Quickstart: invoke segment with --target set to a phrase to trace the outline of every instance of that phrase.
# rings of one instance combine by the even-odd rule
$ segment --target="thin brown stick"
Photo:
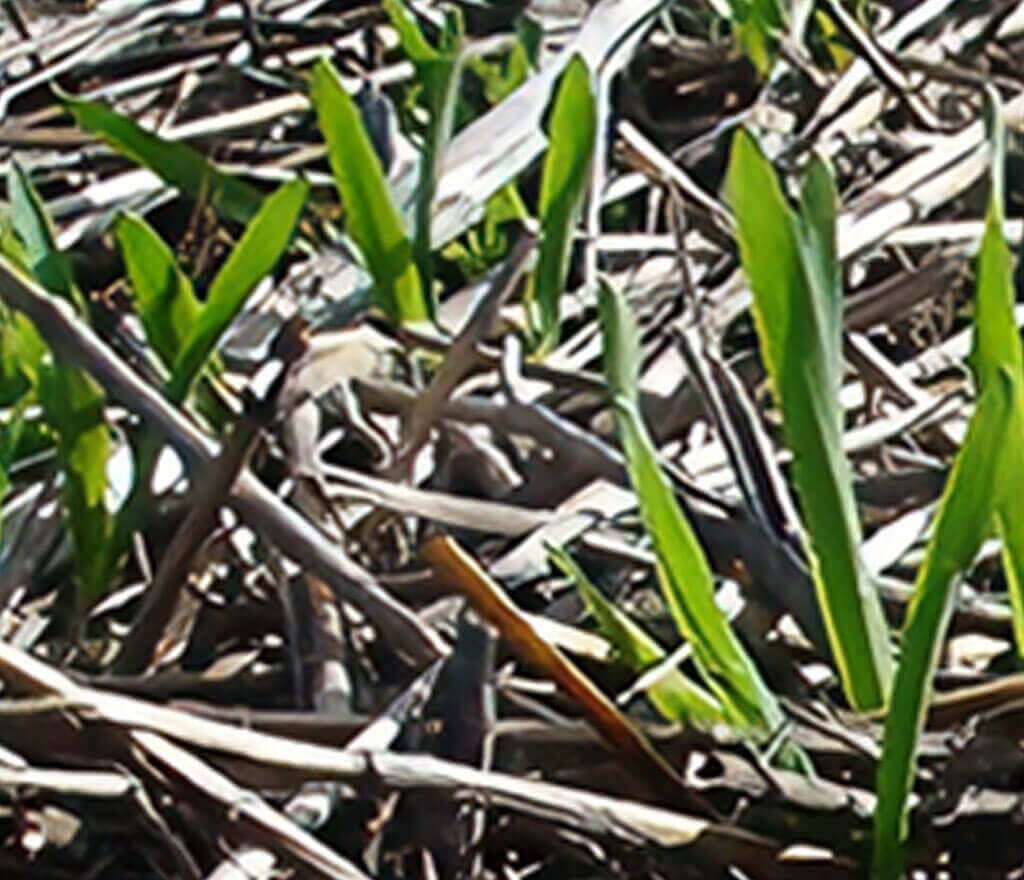
[[[714,811],[704,800],[685,788],[682,779],[648,741],[623,715],[611,701],[554,646],[540,636],[525,616],[472,558],[451,538],[439,536],[427,541],[421,551],[423,557],[445,581],[469,599],[478,613],[494,625],[522,659],[548,676],[578,703],[588,720],[614,750],[645,773],[660,791],[702,813],[714,815]]]
[[[407,439],[395,466],[399,472],[408,468],[427,437],[443,405],[457,385],[478,361],[477,346],[493,331],[502,304],[511,294],[526,271],[528,259],[537,241],[536,236],[526,232],[515,246],[483,295],[475,306],[470,318],[453,343],[425,391],[414,402],[408,414],[407,425]]]
[[[153,648],[171,617],[179,596],[192,568],[195,554],[214,529],[219,509],[245,463],[258,437],[258,425],[246,418],[237,423],[206,479],[195,486],[188,513],[177,529],[161,560],[160,564],[129,630],[113,668],[115,673],[129,675],[143,672],[152,660]]]

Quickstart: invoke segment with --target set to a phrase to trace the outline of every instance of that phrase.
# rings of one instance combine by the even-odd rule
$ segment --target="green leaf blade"
[[[596,138],[596,105],[590,82],[590,73],[582,57],[576,54],[565,68],[556,91],[549,127],[549,148],[544,160],[539,201],[539,218],[544,231],[537,265],[527,297],[527,311],[535,353],[545,354],[557,345],[560,331],[560,302],[567,280],[576,219],[585,190]]]
[[[434,278],[431,230],[434,196],[441,168],[440,163],[454,126],[462,67],[461,50],[464,28],[460,11],[455,7],[446,7],[438,48],[431,46],[401,0],[384,0],[384,8],[406,54],[414,66],[425,97],[429,118],[420,159],[419,181],[417,186],[413,238],[413,258],[433,317],[434,305],[431,293]]]
[[[414,322],[428,319],[431,313],[413,258],[412,243],[406,233],[400,213],[394,203],[382,169],[371,142],[363,127],[359,112],[330,62],[322,58],[313,68],[310,95],[318,116],[319,125],[327,143],[328,155],[338,192],[346,212],[346,229],[361,251],[375,286],[375,302],[395,322]]]
[[[208,295],[176,360],[168,389],[169,398],[177,402],[183,400],[195,378],[213,352],[218,341],[257,284],[272,270],[288,247],[308,197],[309,187],[305,180],[297,179],[284,184],[267,198],[211,284]]]
[[[262,199],[258,189],[214,167],[202,153],[183,143],[168,140],[143,128],[131,119],[112,110],[100,102],[81,99],[61,94],[60,101],[81,127],[102,137],[113,149],[152,171],[168,184],[176,188],[194,200],[204,200],[223,216],[240,223],[246,223],[258,212]]]
[[[994,199],[989,206],[982,243],[977,260],[977,294],[975,307],[974,338],[969,361],[980,389],[992,383],[1001,369],[1007,369],[1014,378],[1024,374],[1024,358],[1013,314],[1014,288],[1012,276],[1013,262],[1011,253],[1003,233],[1003,218]]]
[[[108,587],[97,564],[98,552],[108,534],[110,518],[105,503],[107,480],[106,468],[111,451],[110,435],[103,414],[104,394],[95,381],[79,370],[58,362],[42,370],[38,392],[48,423],[58,434],[58,454],[64,476],[62,495],[72,542],[79,582],[78,607],[84,610],[104,594]]]
[[[1018,657],[1024,649],[1024,513],[1014,493],[1024,479],[1024,358],[1013,312],[1012,257],[1003,233],[1003,171],[1005,134],[998,94],[989,92],[991,117],[992,185],[981,248],[978,254],[972,352],[968,359],[978,387],[979,403],[943,494],[904,630],[903,654],[894,685],[889,713],[886,719],[882,759],[878,770],[874,844],[874,875],[882,880],[893,880],[903,874],[903,845],[907,832],[906,806],[913,779],[913,764],[924,721],[933,677],[953,604],[952,580],[971,564],[994,518],[1002,541],[1003,561],[1008,583]]]
[[[817,594],[846,696],[855,709],[877,708],[884,702],[892,672],[888,630],[877,591],[860,560],[861,531],[852,489],[852,474],[842,446],[842,413],[838,399],[842,365],[841,340],[841,286],[835,247],[836,198],[830,171],[820,160],[812,163],[804,184],[798,216],[789,208],[773,169],[750,134],[741,130],[734,141],[727,183],[736,218],[741,260],[754,297],[754,316],[763,358],[783,415],[785,437],[794,454],[793,473],[806,524],[805,541]]]
[[[105,394],[92,378],[80,370],[47,356],[48,347],[28,320],[22,316],[10,322],[4,339],[14,341],[21,361],[17,368],[34,387],[48,424],[57,435],[57,458],[63,476],[62,495],[66,520],[71,535],[77,575],[79,610],[84,610],[107,590],[107,585],[95,551],[104,543],[111,521],[104,501],[107,483],[106,468],[112,445],[104,416]],[[84,315],[85,302],[76,286],[65,255],[56,246],[52,223],[29,177],[18,164],[13,162],[8,180],[13,234],[21,242],[16,254],[23,268],[50,292],[71,302]]]
[[[17,254],[13,255],[36,280],[47,289],[71,302],[80,312],[84,312],[85,304],[75,284],[67,257],[57,248],[52,224],[40,197],[26,172],[17,161],[12,161],[8,177],[8,191],[10,202],[12,228],[20,244]]]
[[[44,359],[48,352],[48,348],[30,320],[22,313],[0,313],[4,315],[0,329],[0,359],[5,377],[12,381],[19,376],[26,386],[20,389],[23,393],[37,385]]]
[[[904,630],[902,656],[895,677],[885,725],[882,756],[877,773],[877,801],[874,829],[874,878],[892,880],[902,875],[902,843],[906,835],[906,805],[912,782],[914,757],[923,727],[932,680],[952,609],[954,577],[969,567],[990,526],[1002,486],[1006,486],[1002,452],[1006,434],[1013,421],[1013,391],[1011,378],[1005,372],[982,396],[944,490],[923,566],[919,571]]]
[[[1024,508],[1015,499],[1002,504],[997,512],[996,521],[1002,546],[1002,560],[1012,612],[1012,624],[1018,665],[1024,665]],[[1015,404],[1014,418],[1009,429],[1009,436],[1017,439],[1017,445],[1008,445],[1006,452],[1006,479],[1011,486],[1024,486],[1024,450],[1021,438],[1024,438],[1024,419],[1022,415],[1024,403],[1018,394]]]
[[[599,301],[605,348],[606,373],[614,394],[617,422],[631,480],[639,502],[642,519],[654,546],[662,595],[680,634],[692,644],[695,661],[709,689],[720,702],[730,723],[739,730],[764,739],[783,722],[780,707],[716,603],[713,576],[703,552],[658,463],[657,454],[635,404],[638,361],[637,334],[633,319],[624,300],[606,284],[602,286]]]
[[[179,267],[171,250],[148,224],[139,216],[124,213],[115,221],[114,232],[127,272],[147,337],[154,350],[168,367],[173,366],[201,311],[201,306],[195,295],[191,282]]]
[[[973,346],[968,359],[981,394],[998,381],[1001,374],[1011,377],[1013,384],[1014,415],[1005,452],[1006,479],[1013,485],[1024,485],[1024,355],[1014,314],[1013,258],[1004,233],[1004,198],[1005,126],[998,92],[989,89],[990,138],[992,158],[991,189],[983,236],[976,264],[977,293],[975,306]],[[1002,558],[1013,615],[1014,640],[1019,664],[1024,664],[1024,511],[1015,499],[1009,499],[999,507],[996,518],[1002,545]]]

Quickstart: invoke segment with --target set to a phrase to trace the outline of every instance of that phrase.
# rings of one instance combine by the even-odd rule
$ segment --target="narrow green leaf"
[[[1014,290],[1012,274],[1013,259],[1004,235],[1003,180],[1002,166],[1005,159],[1005,134],[998,96],[991,96],[989,105],[992,122],[991,138],[993,155],[990,196],[983,237],[976,264],[977,282],[973,344],[968,360],[980,389],[987,387],[1004,367],[1018,387],[1024,379],[1024,356],[1013,313]]]
[[[114,223],[114,232],[135,297],[137,308],[149,343],[168,369],[172,369],[195,325],[201,310],[190,280],[179,268],[172,252],[152,228],[139,215],[121,214]],[[106,543],[96,552],[102,557],[98,564],[108,576],[114,572],[126,549],[131,536],[152,499],[150,488],[153,469],[163,445],[155,434],[147,431],[134,451],[134,482],[127,497],[114,516]],[[212,397],[203,395],[198,402],[200,411],[205,415],[211,414]]]
[[[935,669],[953,606],[955,578],[970,565],[992,523],[994,509],[1009,490],[1002,452],[1013,417],[1013,379],[1001,369],[981,398],[944,490],[922,568],[919,571],[903,634],[901,660],[896,673],[884,729],[883,751],[877,774],[877,801],[874,825],[874,877],[878,880],[894,880],[902,875],[902,843],[906,835],[906,804],[911,786],[916,749],[921,734]]]
[[[211,284],[207,297],[175,362],[167,394],[175,402],[183,400],[195,378],[213,352],[218,341],[257,284],[271,271],[288,247],[308,196],[309,186],[304,180],[297,179],[283,185],[265,201]]]
[[[1005,129],[1000,99],[997,92],[989,87],[988,115],[990,119],[991,165],[991,189],[984,233],[977,260],[977,289],[972,352],[968,358],[981,394],[1004,372],[1013,380],[1013,417],[1005,452],[1006,478],[1014,485],[1024,485],[1024,355],[1014,315],[1013,257],[1004,235],[1003,172],[1005,157]],[[996,519],[1002,543],[1002,556],[1013,613],[1013,624],[1018,662],[1024,662],[1024,510],[1014,497],[999,506]]]
[[[168,367],[173,366],[201,311],[201,306],[194,293],[191,282],[178,265],[171,250],[141,216],[123,213],[115,222],[114,231],[136,300],[138,309],[149,343]]]
[[[658,463],[655,447],[643,424],[637,405],[638,343],[636,325],[625,301],[606,284],[600,290],[600,310],[604,341],[606,372],[613,394],[618,426],[630,477],[639,502],[642,518],[655,549],[661,593],[681,635],[692,644],[695,663],[709,689],[721,704],[728,720],[738,731],[764,739],[783,723],[782,711],[715,601],[713,576],[705,556]]]
[[[375,286],[375,302],[393,321],[402,322],[427,320],[431,312],[412,258],[412,245],[403,226],[401,215],[393,202],[382,168],[362,124],[359,112],[329,61],[322,59],[313,68],[310,95],[318,115],[319,125],[327,143],[328,155],[338,191],[346,212],[346,229],[361,251]]]
[[[548,130],[549,146],[543,166],[539,204],[539,218],[544,231],[537,266],[526,296],[527,312],[534,353],[544,354],[557,346],[560,333],[560,305],[567,279],[576,219],[587,181],[596,136],[596,108],[590,82],[590,73],[582,56],[575,55],[564,70],[556,92]]]
[[[29,268],[29,258],[25,247],[14,231],[9,217],[5,217],[0,232],[0,251],[20,269],[27,274],[32,274]]]
[[[103,411],[104,392],[87,374],[58,360],[46,360],[45,344],[25,318],[11,324],[23,362],[19,367],[34,385],[47,422],[57,435],[58,460],[64,476],[62,492],[67,522],[71,533],[79,585],[79,608],[84,609],[107,589],[97,562],[97,548],[101,546],[109,529],[109,514],[105,505],[106,467],[110,452],[110,438]],[[84,301],[73,280],[65,255],[56,246],[51,223],[40,198],[26,173],[14,162],[8,180],[13,234],[20,240],[22,265],[43,286],[56,295],[64,297],[84,313]]]
[[[8,177],[8,192],[10,203],[12,230],[21,244],[20,252],[14,257],[36,280],[50,291],[67,299],[81,312],[85,309],[84,301],[76,287],[67,257],[56,246],[52,224],[39,195],[20,163],[12,161]]]
[[[994,198],[990,201],[982,243],[977,260],[977,294],[975,308],[975,329],[972,349],[968,360],[979,386],[984,387],[991,383],[1002,368],[1006,368],[1014,378],[1024,372],[1024,358],[1021,351],[1021,345],[1013,314],[1013,302],[1012,257],[1003,233],[1003,218]]]
[[[778,38],[786,28],[787,6],[782,0],[728,0],[734,32],[745,53],[762,77],[766,77],[771,70],[776,55]]]
[[[818,597],[847,699],[857,709],[875,708],[883,704],[892,674],[889,635],[877,590],[860,559],[861,531],[852,489],[852,475],[842,447],[843,416],[838,397],[842,370],[840,273],[835,251],[836,197],[830,171],[821,160],[813,161],[804,182],[798,216],[789,207],[770,164],[750,134],[741,130],[734,139],[727,184],[735,216],[742,264],[754,295],[754,315],[763,358],[781,408],[786,439],[794,454],[793,473],[806,525],[805,544]]]
[[[446,8],[439,49],[431,46],[400,0],[384,0],[384,8],[397,32],[404,51],[415,68],[426,99],[429,121],[420,160],[419,182],[417,187],[413,254],[423,288],[427,293],[427,303],[432,308],[433,263],[431,233],[433,200],[442,157],[453,130],[461,69],[461,45],[463,34],[461,14],[457,8]]]
[[[990,201],[978,263],[973,345],[969,360],[981,398],[943,497],[904,631],[902,658],[894,684],[877,781],[879,799],[875,813],[874,872],[880,880],[901,877],[903,865],[902,844],[907,834],[906,803],[912,783],[914,759],[928,703],[931,683],[953,602],[952,580],[970,565],[995,516],[1003,544],[1003,559],[1009,587],[1018,657],[1024,644],[1024,516],[1013,492],[1024,480],[1024,359],[1013,313],[1012,258],[1003,233],[1003,188],[1004,132],[998,95],[989,90],[993,162]]]
[[[624,406],[639,410],[639,396],[637,381],[642,355],[638,330],[634,317],[620,295],[606,283],[602,283],[599,302],[602,331],[604,342],[604,371],[611,393],[620,408]]]
[[[42,372],[38,392],[49,425],[58,435],[58,453],[64,472],[63,498],[72,539],[80,585],[79,607],[85,609],[105,592],[107,585],[97,578],[97,551],[102,545],[109,529],[109,515],[105,505],[106,467],[110,452],[110,437],[103,415],[104,394],[93,380],[78,369],[58,363]]]
[[[1002,545],[1002,559],[1012,611],[1012,623],[1018,665],[1024,665],[1024,509],[1016,498],[1002,504],[997,512],[996,522]],[[1006,478],[1013,486],[1024,486],[1024,451],[1021,447],[1024,436],[1024,420],[1021,416],[1022,402],[1018,393],[1008,437],[1017,439],[1016,443],[1008,442],[1006,452]]]
[[[659,643],[610,602],[588,578],[563,548],[548,547],[553,562],[574,582],[585,604],[595,619],[601,632],[610,642],[623,662],[635,673],[640,674],[662,662],[666,657],[666,652]],[[646,692],[652,704],[668,721],[681,722],[706,732],[726,722],[718,701],[708,692],[694,683],[677,668],[667,670],[647,688]]]
[[[65,94],[59,94],[60,101],[81,127],[102,137],[113,149],[152,171],[168,184],[178,189],[190,198],[208,203],[221,215],[240,223],[247,223],[259,209],[262,199],[258,189],[215,168],[203,154],[186,144],[165,139],[143,128],[131,119],[112,110],[100,102],[76,98]]]

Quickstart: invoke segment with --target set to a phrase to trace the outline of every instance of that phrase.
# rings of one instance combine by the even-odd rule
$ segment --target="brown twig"
[[[152,582],[126,636],[113,667],[115,673],[125,675],[137,674],[145,670],[152,659],[153,648],[171,617],[182,588],[188,578],[197,551],[214,529],[219,509],[244,465],[257,439],[259,427],[250,420],[244,419],[237,423],[206,479],[196,485],[189,510],[166,549]]]
[[[427,541],[421,551],[423,557],[443,579],[469,599],[478,613],[495,626],[523,660],[543,672],[576,701],[592,725],[616,751],[643,771],[662,793],[706,814],[715,815],[712,807],[687,789],[677,773],[603,693],[556,648],[540,636],[529,621],[474,560],[451,538],[439,536]]]
[[[450,348],[427,388],[414,402],[408,414],[406,429],[407,439],[395,465],[396,471],[408,468],[436,421],[443,405],[457,385],[478,361],[477,346],[493,331],[502,303],[510,296],[525,273],[529,256],[537,242],[536,235],[525,233],[513,249],[485,292],[475,305],[472,314]]]

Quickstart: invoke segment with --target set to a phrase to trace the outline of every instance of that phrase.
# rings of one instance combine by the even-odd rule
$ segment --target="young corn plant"
[[[530,215],[521,197],[516,180],[511,180],[489,198],[483,206],[483,217],[480,223],[469,229],[460,237],[447,243],[440,252],[443,257],[456,264],[467,280],[483,274],[507,256],[513,236],[509,231],[527,222]],[[528,16],[520,16],[516,22],[516,38],[506,54],[496,58],[470,54],[465,60],[466,71],[477,79],[489,107],[498,104],[523,84],[536,65],[541,39],[540,27]]]
[[[997,97],[991,95],[994,110],[992,190],[978,262],[973,348],[969,359],[980,399],[939,504],[923,566],[918,573],[903,632],[901,656],[885,721],[882,757],[877,771],[873,875],[880,880],[895,880],[903,873],[903,845],[907,835],[907,802],[912,783],[914,762],[931,692],[931,685],[953,606],[956,578],[969,567],[995,521],[1003,540],[1003,555],[1014,613],[1014,626],[1020,652],[1021,614],[1021,525],[1018,500],[1013,494],[1024,476],[1021,441],[1024,437],[1024,359],[1013,313],[1012,259],[1003,232],[1003,132]]]
[[[525,298],[528,338],[533,355],[542,356],[557,346],[560,330],[560,301],[566,285],[576,221],[586,185],[596,135],[596,113],[589,72],[581,56],[570,60],[555,89],[548,125],[549,148],[542,166],[538,212],[543,234],[536,268],[528,280]],[[415,210],[412,253],[424,291],[431,290],[433,271],[430,229],[432,202],[444,148],[450,136],[458,105],[457,90],[463,66],[461,21],[455,13],[448,13],[436,47],[430,44],[400,0],[386,0],[384,6],[405,53],[416,69],[418,84],[428,111],[428,123],[423,142]],[[513,68],[505,77],[497,77],[494,70],[478,59],[473,68],[493,88],[506,91],[527,70],[526,47],[517,41]],[[485,234],[505,220],[522,216],[522,207],[515,190],[502,194],[490,205],[485,217]],[[427,296],[433,314],[433,297]]]
[[[63,509],[71,537],[77,577],[78,607],[80,612],[102,594],[106,580],[95,550],[106,541],[111,525],[105,498],[107,487],[106,467],[111,450],[110,434],[104,418],[104,394],[97,384],[81,370],[61,362],[49,349],[30,322],[21,314],[6,314],[0,335],[6,372],[20,376],[25,391],[19,405],[22,413],[33,400],[41,404],[48,429],[55,435],[57,459],[62,478]],[[10,208],[0,246],[3,256],[52,293],[68,302],[83,317],[87,316],[85,300],[76,286],[67,257],[56,245],[51,222],[28,175],[14,162],[7,181]]]
[[[489,106],[500,102],[525,81],[539,49],[540,31],[530,18],[522,16],[517,20],[516,37],[506,53],[497,57],[483,56],[467,50],[464,44],[464,26],[460,10],[442,6],[443,18],[435,45],[429,41],[402,0],[385,0],[384,9],[399,39],[400,47],[415,69],[416,79],[406,98],[404,106],[425,110],[425,125],[419,115],[409,114],[410,130],[420,132],[421,155],[412,216],[413,255],[425,289],[433,293],[434,267],[432,232],[433,203],[445,150],[455,126],[473,117],[477,109],[459,90],[464,71],[476,79]],[[464,239],[448,242],[441,250],[442,257],[456,263],[468,279],[479,275],[507,256],[511,238],[503,227],[526,221],[529,216],[514,181],[509,181],[483,205],[483,222],[465,232]]]
[[[415,205],[413,252],[423,287],[428,293],[428,302],[433,303],[433,253],[431,237],[432,208],[442,158],[454,126],[459,84],[463,65],[462,45],[464,29],[460,12],[454,8],[444,9],[444,21],[437,48],[430,44],[400,0],[385,0],[384,8],[399,37],[404,52],[414,65],[428,112],[428,121],[422,147]]]
[[[1007,470],[1002,449],[1013,420],[1013,381],[1008,373],[1001,369],[994,383],[982,395],[943,493],[923,565],[916,579],[914,596],[904,625],[901,656],[884,725],[883,749],[876,780],[877,801],[874,819],[874,877],[878,880],[895,880],[902,875],[902,846],[907,834],[906,807],[912,781],[915,756],[925,718],[931,684],[953,605],[955,579],[968,568],[988,533],[1001,490],[1005,491]]]
[[[842,289],[835,249],[836,194],[830,170],[820,158],[812,161],[804,180],[796,213],[789,207],[772,167],[750,134],[743,130],[735,136],[726,183],[735,215],[742,264],[753,294],[753,311],[763,359],[781,410],[785,437],[793,453],[793,478],[800,499],[806,530],[804,542],[816,591],[846,697],[854,708],[864,710],[882,707],[890,686],[892,667],[889,635],[877,589],[860,558],[861,532],[852,486],[852,475],[842,447],[842,411],[838,398],[842,369]]]
[[[259,282],[273,269],[291,242],[310,192],[305,180],[289,181],[264,200],[259,190],[217,169],[201,153],[186,145],[164,139],[98,102],[60,95],[64,107],[82,127],[101,136],[111,147],[147,168],[194,200],[204,200],[228,220],[246,224],[242,237],[212,281],[201,303],[168,248],[141,218],[126,215],[115,221],[114,228],[148,341],[169,372],[164,391],[174,404],[185,404],[223,334]],[[125,547],[136,517],[150,495],[149,480],[162,444],[155,435],[145,434],[136,453],[135,484],[111,523],[104,502],[109,435],[102,416],[102,396],[95,384],[80,372],[57,364],[53,368],[29,321],[13,315],[4,324],[5,350],[21,351],[18,368],[45,409],[46,419],[58,435],[58,456],[63,466],[65,503],[79,564],[80,604],[83,609],[101,596]],[[1,241],[3,253],[50,291],[69,300],[84,315],[84,300],[74,284],[66,255],[58,251],[43,204],[25,174],[14,165],[8,185],[11,202],[10,226]],[[206,387],[196,400],[203,414],[216,413],[215,399]]]
[[[423,143],[412,236],[408,233],[370,140],[362,126],[358,109],[328,61],[317,62],[311,78],[311,95],[327,145],[338,191],[347,214],[347,231],[360,248],[375,284],[377,305],[396,322],[422,321],[434,316],[432,243],[430,237],[432,202],[444,148],[451,133],[457,104],[457,88],[462,68],[461,29],[457,19],[448,18],[437,47],[430,44],[399,0],[390,0],[384,5],[405,53],[416,69],[419,86],[427,105],[429,121]],[[532,353],[542,356],[557,345],[560,329],[560,301],[567,279],[575,225],[586,184],[595,138],[596,115],[589,70],[578,55],[569,62],[556,87],[549,120],[549,148],[543,163],[538,211],[544,233],[536,268],[528,282],[525,298],[528,336]],[[486,219],[493,226],[523,213],[514,193],[496,201]]]
[[[692,646],[694,662],[709,694],[687,688],[687,704],[694,713],[698,698],[702,703],[700,711],[709,715],[718,705],[727,724],[738,734],[756,743],[765,743],[781,726],[784,720],[779,704],[716,603],[713,576],[702,549],[659,464],[657,452],[640,415],[637,378],[640,357],[638,335],[634,318],[624,299],[607,284],[600,290],[600,310],[605,352],[605,369],[629,475],[639,503],[641,516],[657,557],[656,570],[664,601],[679,632]]]
[[[183,402],[219,338],[257,284],[273,269],[292,239],[309,194],[308,184],[299,178],[286,183],[265,199],[257,188],[218,169],[193,147],[158,136],[99,102],[60,94],[62,104],[80,126],[102,137],[113,149],[149,169],[193,200],[203,200],[225,218],[246,225],[244,234],[213,280],[202,306],[196,299],[190,281],[181,274],[169,250],[139,218],[121,218],[114,225],[151,345],[171,372],[165,391],[175,404]]]
[[[988,92],[991,122],[992,181],[990,202],[984,236],[977,263],[976,333],[970,362],[981,394],[1001,377],[1009,374],[1013,384],[1013,411],[1005,462],[1007,480],[1014,485],[1024,485],[1024,419],[1024,355],[1013,312],[1014,288],[1012,277],[1013,263],[1009,247],[1002,233],[1005,211],[1003,203],[1005,155],[1005,129],[998,94],[990,88]],[[996,524],[1002,543],[1002,556],[1012,610],[1013,628],[1018,664],[1024,663],[1024,510],[1013,497],[1002,499],[996,511]]]
[[[337,189],[346,213],[346,230],[361,252],[374,285],[374,303],[392,320],[398,323],[420,322],[431,319],[434,309],[430,291],[425,288],[414,258],[413,243],[407,233],[401,212],[394,202],[383,170],[370,138],[364,128],[358,108],[329,61],[322,59],[315,64],[311,75],[310,96],[317,113],[320,128],[326,140],[329,160]]]
[[[246,224],[244,234],[211,283],[204,303],[197,300],[190,281],[179,270],[171,252],[141,218],[124,216],[115,221],[115,231],[148,341],[169,372],[164,391],[174,404],[184,403],[222,335],[259,282],[273,269],[291,241],[308,197],[308,184],[298,179],[285,184],[265,200],[257,188],[217,169],[202,154],[187,145],[164,139],[101,103],[62,95],[62,103],[79,125],[103,138],[112,148],[149,169],[190,198],[207,203],[225,219]],[[133,523],[150,495],[149,480],[162,445],[156,435],[146,434],[135,453],[135,483],[105,539],[95,545],[103,548],[94,554],[97,581],[107,581],[127,545]],[[203,414],[216,416],[215,399],[206,387],[196,400]]]
[[[361,251],[374,284],[374,303],[397,323],[427,319],[434,311],[414,264],[412,244],[405,232],[401,214],[395,206],[374,148],[363,126],[361,115],[330,63],[323,59],[314,68],[311,79],[311,95],[328,148],[329,159],[347,216],[347,231]],[[165,139],[141,127],[133,120],[96,101],[61,95],[62,104],[81,127],[102,137],[112,148],[148,169],[192,199],[210,204],[222,218],[246,224],[258,214],[264,199],[257,188],[216,168],[204,155],[188,145]]]
[[[288,248],[310,191],[307,182],[297,179],[286,183],[265,199],[211,283],[205,300],[200,303],[187,276],[181,271],[170,249],[141,217],[125,213],[115,221],[114,231],[147,340],[169,372],[163,391],[175,405],[185,403],[207,364],[213,360],[217,344],[254,289],[272,270]],[[145,432],[136,451],[133,487],[116,515],[114,527],[100,554],[105,574],[109,577],[125,549],[135,522],[151,499],[151,476],[163,443],[155,434]],[[197,388],[196,403],[201,412],[216,419],[218,406],[209,386]]]
[[[539,219],[543,233],[537,267],[529,281],[525,297],[529,339],[533,353],[541,357],[556,347],[560,332],[560,304],[567,280],[576,220],[586,185],[596,137],[596,111],[589,69],[579,55],[572,58],[562,75],[556,90],[549,122],[549,148],[543,163],[539,204]]]

